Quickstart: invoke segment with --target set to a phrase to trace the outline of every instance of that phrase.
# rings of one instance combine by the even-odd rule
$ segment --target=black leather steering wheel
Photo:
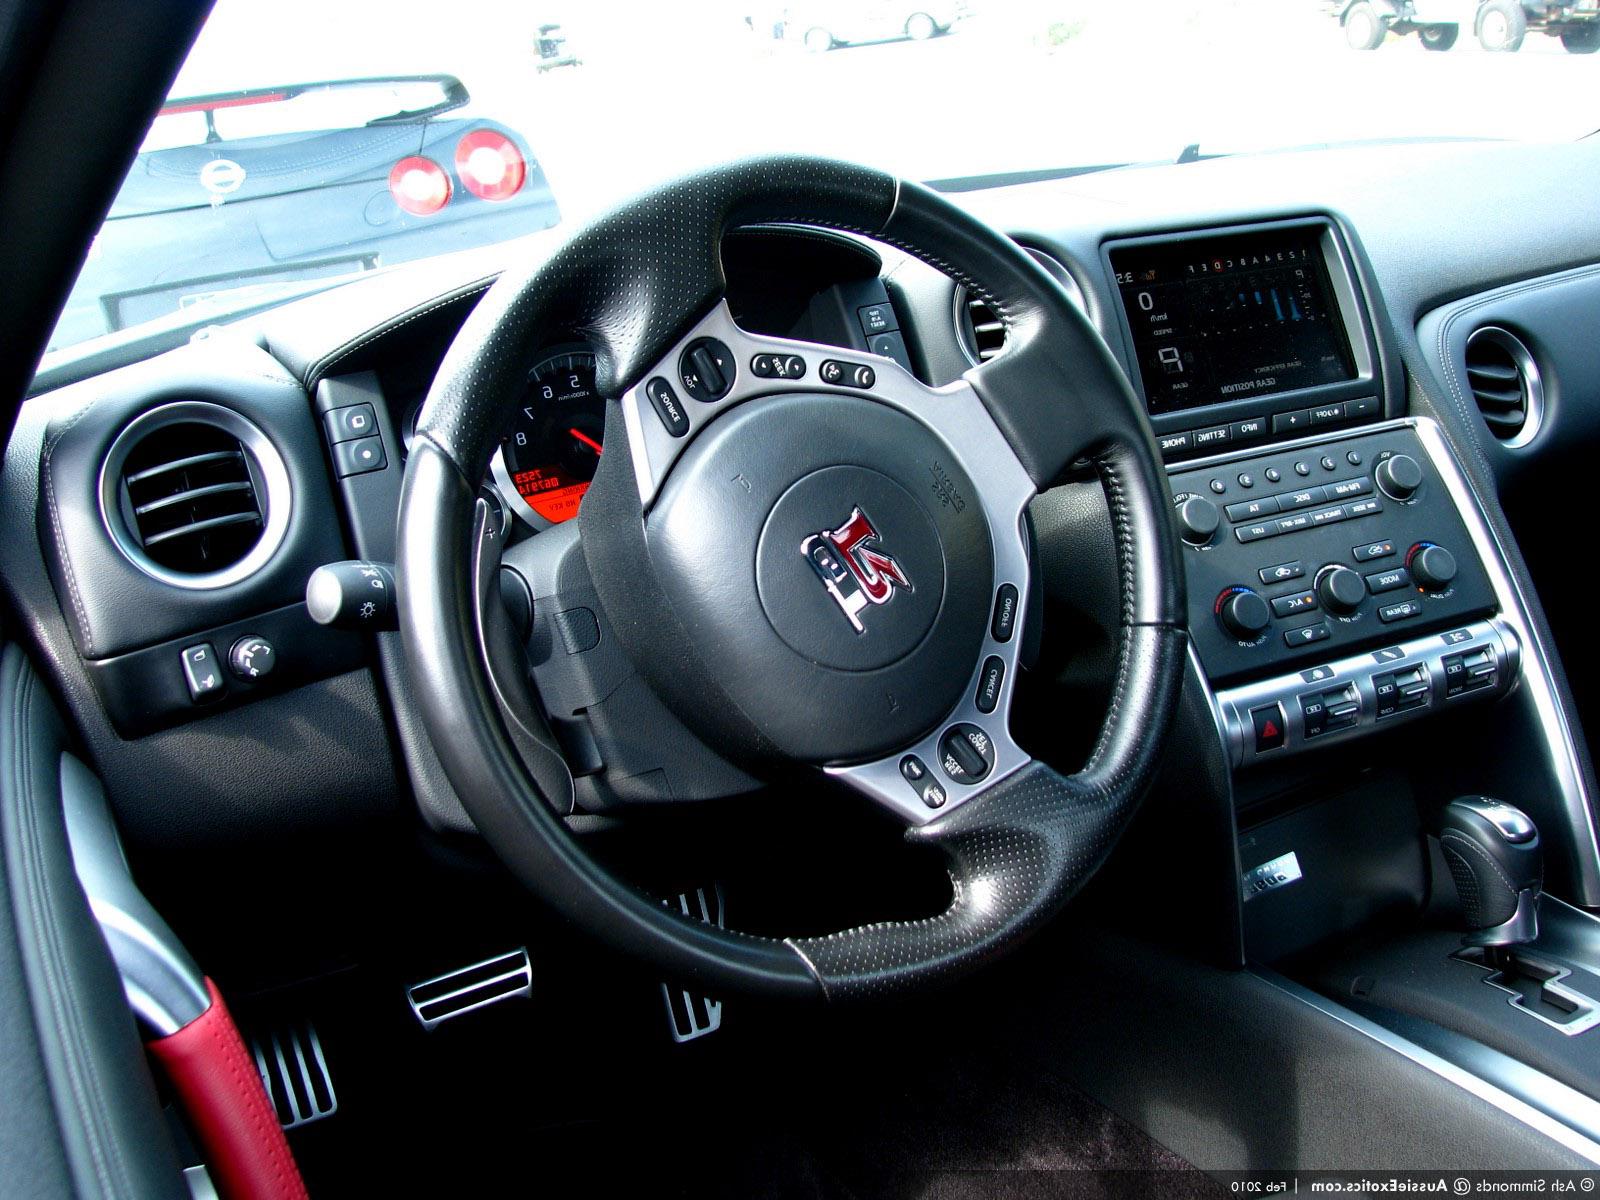
[[[982,963],[1052,916],[1101,863],[1150,783],[1180,686],[1186,650],[1181,570],[1160,461],[1140,405],[1103,341],[1056,283],[1011,241],[925,188],[856,165],[779,156],[714,169],[653,190],[579,231],[550,259],[498,280],[463,326],[427,396],[407,467],[399,522],[401,618],[409,668],[430,736],[451,782],[482,834],[525,884],[575,923],[676,978],[736,990],[841,998],[884,994],[950,977]],[[911,839],[943,850],[955,889],[950,909],[935,917],[782,940],[744,935],[680,916],[603,869],[578,844],[521,761],[484,661],[471,571],[477,491],[524,381],[529,352],[553,334],[579,337],[595,349],[599,390],[609,398],[604,455],[577,522],[585,559],[611,625],[639,672],[708,745],[745,764],[823,769],[899,814]],[[794,223],[854,232],[894,245],[946,272],[989,302],[1007,327],[1006,351],[947,387],[932,390],[886,359],[744,332],[725,306],[719,248],[725,230],[757,223]],[[1070,777],[1024,754],[1006,728],[1030,576],[1026,503],[1077,465],[1098,471],[1111,508],[1121,579],[1120,654],[1112,702],[1088,764]]]

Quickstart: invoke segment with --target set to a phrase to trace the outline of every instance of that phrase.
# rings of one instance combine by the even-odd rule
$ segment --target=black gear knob
[[[1471,945],[1495,946],[1525,943],[1537,937],[1537,902],[1542,886],[1542,855],[1537,829],[1522,810],[1489,797],[1470,796],[1453,799],[1441,812],[1437,830],[1441,848],[1454,880],[1468,931],[1464,941]]]

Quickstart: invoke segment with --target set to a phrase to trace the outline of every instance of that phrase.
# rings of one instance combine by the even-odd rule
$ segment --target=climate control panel
[[[1494,613],[1494,593],[1446,487],[1410,426],[1399,425],[1368,432],[1314,439],[1263,452],[1233,455],[1176,468],[1169,475],[1176,521],[1184,546],[1192,637],[1213,686],[1277,671],[1302,662],[1326,661],[1370,644],[1412,636],[1436,625],[1458,624]]]

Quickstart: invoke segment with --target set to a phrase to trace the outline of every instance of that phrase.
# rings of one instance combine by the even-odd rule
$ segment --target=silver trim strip
[[[90,768],[70,754],[62,754],[60,762],[63,813],[75,871],[120,974],[130,1007],[147,1027],[161,1037],[177,1032],[205,1013],[212,1004],[204,975],[180,941],[138,888],[130,873],[101,784]]]
[[[1248,970],[1271,987],[1376,1042],[1498,1109],[1504,1114],[1588,1160],[1600,1166],[1600,1142],[1570,1122],[1581,1116],[1590,1128],[1600,1129],[1600,1104],[1560,1082],[1528,1069],[1543,1093],[1539,1107],[1427,1049],[1289,979],[1257,966]]]
[[[424,1029],[430,1032],[444,1022],[507,999],[532,996],[531,964],[525,946],[512,951],[486,959],[420,982],[407,988],[407,1002]],[[436,1012],[435,1007],[468,994],[500,985],[502,990],[472,1004]],[[457,979],[465,980],[462,985],[439,995],[428,995],[419,1000],[417,992]],[[465,978],[487,967],[499,967],[502,963],[512,969],[487,977]],[[520,979],[522,984],[513,988],[502,987]]]

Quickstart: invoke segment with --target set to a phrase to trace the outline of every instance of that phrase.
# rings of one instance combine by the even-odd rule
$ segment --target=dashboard
[[[1552,696],[1564,689],[1526,583],[1513,588],[1526,613],[1507,625],[1507,579],[1524,580],[1517,539],[1539,547],[1537,522],[1512,533],[1496,498],[1550,483],[1539,467],[1598,432],[1579,397],[1600,384],[1558,317],[1509,311],[1501,320],[1566,390],[1527,406],[1538,433],[1520,446],[1494,436],[1466,386],[1473,319],[1425,345],[1418,330],[1449,306],[1487,301],[1503,285],[1600,263],[1600,233],[1557,221],[1508,221],[1514,200],[1600,184],[1600,149],[1459,145],[1310,152],[1116,172],[965,193],[957,198],[1038,256],[1097,325],[1149,411],[1184,534],[1191,630],[1236,765],[1260,768],[1348,736],[1341,727],[1307,736],[1300,700],[1330,670],[1354,690],[1362,733],[1412,721],[1379,711],[1376,678],[1425,667],[1430,715],[1507,693],[1543,662]],[[168,353],[56,384],[29,403],[8,461],[7,521],[40,534],[0,549],[15,607],[28,614],[86,741],[115,785],[134,834],[159,844],[258,830],[285,819],[283,796],[296,796],[294,820],[315,821],[414,796],[430,825],[467,827],[421,740],[390,633],[371,638],[312,625],[302,603],[307,578],[321,564],[354,557],[390,562],[405,447],[446,346],[501,265],[493,252],[411,266],[296,302]],[[724,254],[731,310],[745,329],[824,343],[938,386],[999,351],[995,321],[953,280],[887,246],[822,231],[766,228],[729,235]],[[117,542],[141,518],[123,508],[109,451],[141,415],[180,402],[229,410],[273,450],[244,460],[252,495],[283,520],[266,565],[243,578],[164,581]],[[519,538],[553,536],[576,515],[605,444],[592,355],[578,331],[557,329],[526,352],[527,385],[484,486]],[[1488,648],[1496,674],[1480,696],[1446,692],[1443,634],[1471,631],[1461,654]],[[1288,729],[1283,748],[1255,749],[1244,690],[1271,683]],[[1054,568],[1083,607],[1111,604],[1090,553]],[[1417,189],[1459,197],[1461,221],[1496,233],[1469,239],[1416,211]],[[275,669],[255,678],[231,669],[231,652],[250,636],[272,644]],[[183,654],[203,645],[222,663],[221,687],[197,697]],[[207,804],[208,780],[221,770],[240,782],[229,807]],[[1079,514],[1082,484],[1069,484],[1041,501]],[[1354,663],[1392,646],[1405,651],[1396,671]],[[576,617],[547,636],[586,638]],[[1449,554],[1456,573],[1440,583],[1440,555]],[[1368,561],[1357,549],[1390,546]]]

